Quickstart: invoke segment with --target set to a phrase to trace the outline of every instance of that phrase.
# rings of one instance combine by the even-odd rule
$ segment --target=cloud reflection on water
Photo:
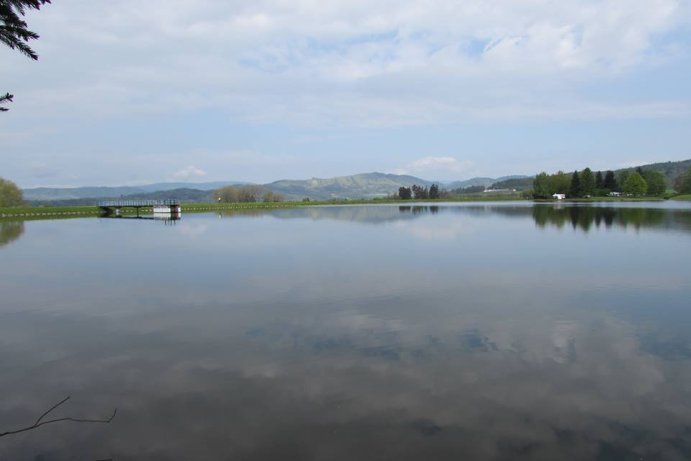
[[[651,236],[642,248],[638,240],[623,239],[623,227],[591,228],[588,240],[581,230],[565,234],[550,226],[536,232],[532,207],[485,206],[412,213],[393,207],[351,210],[337,207],[269,213],[266,219],[193,217],[190,229],[205,229],[203,239],[187,239],[170,254],[159,251],[176,242],[180,232],[104,221],[96,234],[87,219],[61,235],[32,255],[33,273],[12,274],[13,252],[0,265],[0,351],[1,429],[32,419],[64,395],[72,395],[70,414],[96,416],[118,406],[118,418],[109,426],[54,426],[0,441],[0,459],[99,459],[459,459],[684,459],[690,457],[691,363],[688,359],[689,315],[684,308],[691,293],[687,272],[670,271],[684,260],[669,245],[681,242],[665,232]],[[474,231],[448,239],[419,239],[414,232],[399,232],[401,223],[439,228],[457,220]],[[627,269],[620,258],[632,251],[655,264]],[[640,228],[677,229],[678,219],[655,219]],[[133,245],[93,250],[118,235]]]

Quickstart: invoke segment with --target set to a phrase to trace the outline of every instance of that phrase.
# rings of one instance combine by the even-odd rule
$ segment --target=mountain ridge
[[[91,201],[124,197],[153,196],[166,196],[165,192],[181,191],[190,198],[195,197],[199,200],[210,196],[210,192],[221,187],[236,185],[256,185],[270,191],[282,194],[285,198],[293,200],[307,198],[318,200],[343,199],[367,199],[384,197],[396,193],[399,187],[410,187],[415,184],[428,187],[435,183],[448,190],[460,189],[473,186],[489,187],[498,184],[520,184],[529,186],[532,176],[522,175],[509,175],[496,178],[484,177],[476,177],[464,180],[446,182],[429,180],[410,175],[401,175],[377,172],[372,172],[326,178],[294,179],[283,179],[264,184],[260,184],[238,181],[219,181],[200,183],[178,182],[156,183],[137,186],[120,186],[114,187],[96,186],[65,188],[28,188],[23,190],[25,200],[33,202],[82,201],[87,200]],[[640,168],[660,171],[664,173],[670,185],[679,173],[691,167],[691,159],[686,160],[662,162],[613,170],[618,172]]]
[[[496,178],[471,178],[467,180],[450,182],[434,181],[410,175],[400,175],[388,173],[374,172],[328,178],[292,179],[283,179],[264,184],[259,184],[236,181],[219,181],[204,183],[188,183],[182,182],[158,183],[135,186],[92,186],[61,188],[37,187],[23,189],[25,199],[32,202],[46,204],[50,203],[75,204],[93,203],[99,200],[119,198],[145,198],[165,196],[165,192],[181,191],[189,198],[199,198],[211,196],[206,193],[225,186],[248,185],[256,185],[270,191],[282,194],[286,199],[298,199],[307,198],[319,200],[376,198],[383,197],[397,192],[399,187],[410,187],[414,185],[428,187],[435,183],[446,189],[463,187],[480,184],[488,186],[495,182]]]

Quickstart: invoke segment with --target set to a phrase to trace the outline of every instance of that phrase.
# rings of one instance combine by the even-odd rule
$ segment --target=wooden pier
[[[170,199],[172,200],[125,200],[107,201],[99,202],[98,205],[104,216],[120,215],[123,209],[135,209],[137,217],[142,209],[151,209],[154,215],[166,215],[175,218],[179,218],[181,213],[181,204],[179,200]]]

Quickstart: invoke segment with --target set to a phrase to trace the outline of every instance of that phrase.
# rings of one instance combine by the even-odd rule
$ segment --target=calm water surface
[[[212,460],[505,460],[597,459],[602,460],[689,460],[691,451],[691,206],[672,203],[629,204],[612,207],[534,205],[524,203],[423,206],[350,206],[289,209],[257,213],[184,215],[174,226],[158,221],[89,218],[56,221],[0,222],[0,433],[32,424],[40,414],[69,394],[73,398],[55,411],[53,417],[105,418],[117,407],[118,414],[111,424],[60,423],[0,438],[1,460],[195,459]]]

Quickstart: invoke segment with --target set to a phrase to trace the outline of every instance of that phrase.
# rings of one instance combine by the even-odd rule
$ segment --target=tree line
[[[571,174],[560,171],[552,175],[542,172],[536,176],[533,182],[533,197],[540,199],[552,198],[553,194],[563,194],[570,198],[582,198],[623,194],[633,196],[661,196],[665,194],[667,188],[665,176],[661,172],[653,170],[643,170],[639,168],[633,171],[627,170],[621,171],[618,175],[609,169],[604,174],[600,171],[594,173],[589,167],[581,171],[575,171]]]
[[[441,193],[438,185],[433,183],[429,188],[425,186],[412,185],[411,187],[404,187],[406,186],[399,187],[398,196],[399,199],[407,200],[412,199],[418,200],[427,199],[437,199],[441,198]]]

